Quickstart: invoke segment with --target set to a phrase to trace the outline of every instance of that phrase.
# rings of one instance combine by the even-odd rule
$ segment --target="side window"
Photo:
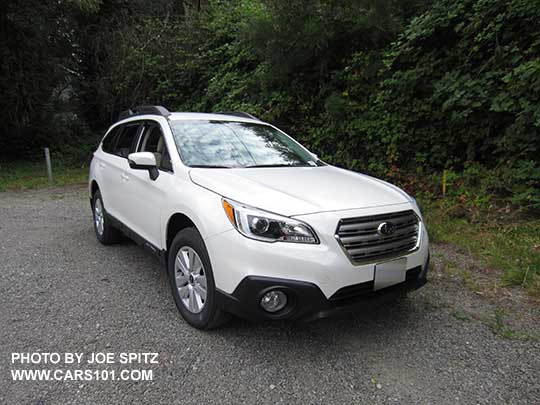
[[[109,132],[102,142],[102,150],[107,153],[113,153],[113,149],[119,134],[121,133],[122,126],[117,126]]]
[[[160,152],[158,149],[160,145],[159,144],[162,137],[160,129],[158,126],[150,125],[152,126],[146,126],[138,151],[142,152],[143,151],[151,152],[153,153]]]
[[[167,171],[173,171],[171,161],[164,138],[159,125],[150,124],[146,126],[137,151],[144,152],[152,152],[155,156],[158,168]]]
[[[173,172],[173,169],[171,159],[167,148],[165,144],[164,146],[164,150],[163,150],[161,162],[160,169],[171,172]]]
[[[127,158],[132,149],[132,146],[136,138],[137,132],[138,134],[139,124],[133,125],[126,125],[124,130],[119,137],[115,147],[113,153],[121,157]]]

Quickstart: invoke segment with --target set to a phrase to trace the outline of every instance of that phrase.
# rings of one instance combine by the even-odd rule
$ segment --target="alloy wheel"
[[[104,219],[103,206],[101,201],[102,200],[98,198],[95,203],[94,210],[94,218],[96,229],[99,235],[102,235],[104,230]]]
[[[195,250],[188,246],[184,246],[178,250],[175,261],[175,276],[176,286],[180,298],[185,307],[192,313],[200,313],[205,306],[207,294],[207,281],[204,266],[199,256]]]

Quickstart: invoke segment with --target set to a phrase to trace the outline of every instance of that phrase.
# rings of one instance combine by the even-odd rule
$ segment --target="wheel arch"
[[[92,180],[90,184],[90,203],[93,210],[93,202],[95,193],[99,190],[100,190],[99,186],[96,180]]]
[[[177,212],[172,215],[167,222],[165,237],[166,237],[165,243],[167,252],[168,251],[173,240],[177,233],[186,228],[193,227],[200,232],[195,223],[192,219],[185,214],[180,212]]]
[[[95,194],[99,189],[99,186],[96,180],[92,180],[91,183],[90,192],[91,190],[91,197],[93,200],[93,198]]]

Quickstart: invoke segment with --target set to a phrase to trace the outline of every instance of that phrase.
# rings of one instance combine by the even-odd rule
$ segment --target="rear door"
[[[130,177],[130,170],[127,157],[135,148],[139,133],[142,127],[140,122],[131,122],[122,125],[121,133],[118,136],[112,151],[108,155],[105,163],[106,167],[103,173],[102,180],[102,186],[104,189],[104,205],[108,213],[129,227],[132,219],[129,216],[127,211],[130,201],[133,197],[130,193],[129,187]]]
[[[111,166],[111,162],[113,159],[113,151],[119,136],[122,132],[123,128],[120,124],[109,131],[104,138],[99,149],[94,154],[95,164],[95,175],[98,181],[99,186],[104,204],[107,210],[109,210],[109,201],[112,197],[109,193],[113,188],[111,184],[111,180],[109,173]]]
[[[137,148],[137,152],[150,152],[155,155],[159,173],[158,179],[154,180],[150,178],[148,171],[131,169],[130,174],[129,192],[133,197],[126,209],[132,219],[133,230],[157,248],[163,248],[161,238],[161,218],[162,208],[167,205],[167,190],[174,186],[173,180],[174,176],[169,151],[159,123],[154,121],[146,121]]]

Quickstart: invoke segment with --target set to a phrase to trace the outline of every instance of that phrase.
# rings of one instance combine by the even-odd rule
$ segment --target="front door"
[[[138,143],[137,152],[150,152],[155,154],[159,175],[155,181],[150,178],[148,171],[132,169],[129,171],[130,181],[130,190],[133,197],[126,207],[128,213],[132,221],[132,229],[149,242],[156,247],[163,249],[161,238],[162,233],[161,226],[161,217],[162,209],[167,203],[167,190],[174,186],[174,177],[170,157],[160,125],[156,122],[150,121],[144,124],[143,131]]]

